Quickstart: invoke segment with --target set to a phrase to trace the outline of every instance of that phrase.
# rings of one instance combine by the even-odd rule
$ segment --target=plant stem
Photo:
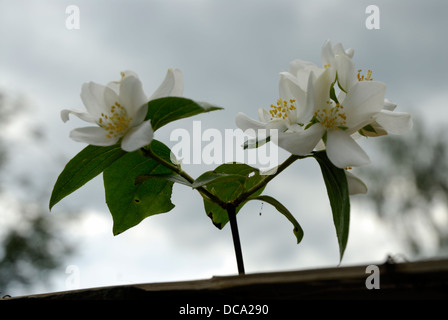
[[[237,263],[239,276],[240,275],[244,275],[245,273],[244,265],[240,240],[238,228],[237,224],[236,213],[235,207],[232,205],[228,205],[227,207],[227,211],[231,228],[232,235]]]
[[[177,166],[170,162],[160,157],[152,151],[151,146],[146,147],[148,148],[141,148],[140,150],[144,156],[152,159],[156,161],[167,168],[170,169],[184,178],[190,183],[193,183],[195,180],[178,166]],[[216,203],[224,208],[226,204],[220,199],[211,193],[204,187],[198,187],[197,190],[202,196],[207,198],[211,201]]]
[[[303,159],[311,156],[312,155],[302,156],[292,155],[286,159],[282,164],[278,166],[276,171],[274,174],[266,175],[265,178],[258,183],[254,186],[245,192],[243,193],[232,202],[232,204],[236,207],[243,202],[259,189],[263,187],[270,181],[273,179],[290,165],[294,162],[299,159]]]
[[[239,234],[236,215],[236,208],[250,197],[254,193],[263,187],[294,162],[299,159],[303,159],[308,157],[312,157],[312,155],[302,156],[292,155],[279,166],[274,174],[268,175],[257,184],[242,194],[233,201],[228,203],[223,201],[218,197],[209,192],[205,187],[201,187],[195,188],[202,196],[217,204],[227,211],[230,224],[239,274],[244,275],[245,271]],[[143,155],[156,161],[162,165],[170,169],[184,178],[191,184],[196,181],[178,166],[160,157],[152,151],[151,146],[139,149]]]

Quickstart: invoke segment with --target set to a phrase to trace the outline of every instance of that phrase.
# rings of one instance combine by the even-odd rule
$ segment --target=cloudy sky
[[[233,129],[235,114],[242,111],[256,118],[258,107],[267,107],[277,99],[279,72],[287,70],[290,61],[298,58],[320,64],[321,45],[327,40],[355,49],[355,63],[362,70],[372,69],[374,79],[387,83],[387,97],[398,104],[398,110],[423,116],[425,122],[432,125],[446,123],[448,94],[446,29],[447,1],[293,1],[229,0],[92,1],[72,0],[18,1],[0,0],[0,34],[2,41],[0,53],[0,90],[23,97],[28,107],[26,115],[9,128],[11,144],[15,145],[10,171],[24,173],[49,194],[54,182],[68,160],[86,146],[68,139],[69,130],[85,124],[76,120],[63,124],[59,114],[62,108],[83,108],[79,94],[82,83],[92,81],[103,84],[118,79],[123,69],[137,72],[148,96],[160,85],[168,68],[180,68],[185,76],[185,97],[218,104],[226,110],[196,117],[204,128]],[[172,201],[177,206],[171,212],[146,219],[138,226],[116,237],[112,236],[112,220],[105,203],[102,179],[98,177],[54,207],[50,214],[56,217],[68,210],[82,211],[82,219],[77,225],[60,226],[60,233],[79,241],[79,253],[67,262],[80,270],[80,288],[132,283],[189,280],[237,273],[230,229],[217,230],[204,213],[200,195],[183,186],[175,185]],[[245,207],[238,218],[247,273],[338,266],[338,248],[325,188],[317,164],[310,160],[296,163],[271,183],[266,190],[292,211],[304,228],[305,236],[301,244],[296,246],[291,224],[268,205],[253,202]],[[392,233],[366,209],[353,202],[349,243],[342,265],[381,263],[388,254],[406,253]],[[179,127],[191,129],[192,118],[171,124],[157,132],[156,138],[172,146],[169,137],[172,130]],[[35,146],[21,134],[27,127],[42,127],[46,138],[45,145]],[[374,3],[380,10],[379,30],[366,29],[366,7]],[[79,8],[80,28],[71,30],[66,28],[66,7],[73,4]],[[66,290],[65,268],[53,276],[53,290]],[[192,165],[186,168],[194,177],[208,168]],[[20,189],[10,195],[20,197]]]

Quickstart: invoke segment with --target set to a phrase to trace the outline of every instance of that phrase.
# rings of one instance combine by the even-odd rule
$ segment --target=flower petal
[[[107,116],[112,116],[112,106],[114,106],[117,102],[120,103],[127,111],[127,105],[120,101],[119,96],[116,92],[109,87],[104,88],[104,95],[103,99],[105,107],[105,109],[103,113],[109,115]]]
[[[307,91],[308,80],[311,73],[314,73],[317,78],[324,70],[324,69],[310,62],[298,59],[296,59],[290,63],[289,68],[289,72],[282,72],[279,74],[289,77],[293,78],[296,83],[302,90]]]
[[[131,128],[126,134],[123,138],[121,144],[122,149],[128,152],[131,152],[136,150],[147,145],[152,141],[154,134],[151,124],[150,120],[145,121],[138,126]]]
[[[354,54],[354,49],[350,48],[346,50],[344,49],[342,44],[341,43],[337,43],[337,44],[332,47],[334,48],[332,48],[335,55],[344,55],[348,57],[348,58],[352,58]]]
[[[301,131],[280,133],[278,135],[278,146],[295,155],[305,155],[310,153],[316,146],[321,139],[325,131],[321,125],[316,124],[305,130],[303,128]]]
[[[125,71],[120,72],[121,76],[121,79],[118,81],[112,81],[107,84],[107,88],[108,87],[112,89],[118,94],[119,94],[120,85],[122,80],[127,77],[132,76],[138,78],[138,75],[134,72],[129,70],[125,70]]]
[[[169,69],[162,83],[156,91],[152,95],[148,100],[153,100],[158,98],[170,96],[182,96],[183,92],[184,84],[183,76],[182,72],[178,69]]]
[[[346,124],[353,133],[372,121],[374,115],[375,115],[383,109],[384,103],[384,96],[386,87],[384,83],[373,81],[361,81],[353,85],[348,92],[342,104],[347,117],[347,122]]]
[[[316,75],[312,73],[310,73],[308,80],[308,84],[307,86],[308,90],[306,94],[306,99],[305,106],[304,110],[301,115],[301,120],[304,124],[308,122],[313,118],[315,111],[315,105],[314,84],[316,81]],[[325,70],[324,73],[326,72]]]
[[[326,148],[328,157],[333,164],[337,167],[341,168],[345,168],[355,166],[359,166],[364,165],[370,163],[370,160],[368,156],[360,146],[345,132],[341,130],[329,130],[327,134]]]
[[[70,132],[70,138],[76,141],[98,146],[109,146],[114,144],[118,142],[119,137],[108,138],[106,130],[100,127],[84,127],[75,129]]]
[[[265,123],[270,121],[271,117],[270,113],[266,110],[263,108],[259,108],[258,111],[258,115],[259,121]]]
[[[396,134],[402,134],[408,132],[412,128],[413,124],[410,113],[400,112],[395,112],[387,110],[383,110],[377,114],[376,118],[376,122],[382,127],[389,133]]]
[[[361,194],[366,194],[368,190],[366,184],[359,178],[350,172],[346,170],[345,171],[348,185],[349,193],[350,195]]]
[[[326,68],[324,72],[318,76],[314,82],[312,89],[314,106],[316,109],[320,107],[325,106],[327,101],[329,100],[330,92],[330,88],[333,81],[330,68]]]
[[[239,112],[235,118],[235,122],[238,128],[244,131],[248,130],[249,131],[253,130],[257,131],[260,129],[276,129],[280,131],[285,131],[287,128],[286,121],[282,119],[274,120],[264,123],[253,119],[247,116],[246,114]]]
[[[345,92],[348,92],[353,85],[358,82],[355,72],[355,66],[352,60],[345,55],[336,55],[335,59],[337,70],[337,78],[339,84]]]
[[[60,114],[63,122],[67,122],[69,119],[69,114],[72,114],[83,120],[87,122],[93,123],[97,123],[97,120],[99,120],[95,118],[90,114],[86,112],[77,110],[72,110],[64,109],[63,111],[62,109]]]
[[[336,67],[335,62],[335,54],[334,54],[331,42],[332,41],[326,40],[323,45],[321,51],[321,57],[322,65],[325,67],[330,66],[334,68]]]
[[[308,94],[298,85],[296,81],[284,73],[282,73],[280,78],[279,85],[279,94],[282,99],[286,101],[294,98],[296,109],[292,110],[288,116],[290,122],[295,123],[306,123],[311,120],[314,110],[313,105],[308,103],[307,98],[309,96],[309,92],[312,91],[312,81],[315,77],[313,73],[310,72],[308,75],[307,84]]]
[[[148,112],[148,105],[146,102],[139,107],[135,113],[135,114],[130,123],[130,126],[133,127],[140,125],[145,119]]]
[[[287,73],[281,73],[279,83],[279,96],[283,99],[289,101],[289,99],[293,98],[297,100],[299,105],[303,105],[306,99],[306,92],[298,84],[295,78],[293,78],[291,74]]]
[[[108,108],[104,100],[104,94],[106,87],[102,85],[92,82],[82,84],[81,94],[81,98],[85,107],[86,107],[87,112],[91,114],[93,118],[100,119],[101,113],[108,112]]]
[[[149,100],[145,94],[143,90],[142,84],[138,77],[131,75],[124,78],[121,82],[119,92],[119,103],[126,109],[128,116],[133,118],[134,121],[136,117],[140,119],[138,123],[139,125],[143,120],[146,114],[144,114],[142,118],[139,113],[141,106],[146,104]]]
[[[394,111],[397,105],[386,98],[385,97],[384,104],[384,110]]]

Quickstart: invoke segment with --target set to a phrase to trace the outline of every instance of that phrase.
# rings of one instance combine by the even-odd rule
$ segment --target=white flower
[[[369,163],[370,159],[364,151],[355,141],[352,136],[356,132],[372,122],[375,116],[382,110],[384,103],[385,86],[382,82],[368,81],[361,81],[353,85],[347,93],[342,92],[337,98],[330,96],[330,89],[334,80],[330,76],[331,73],[327,70],[316,80],[314,91],[314,116],[307,130],[317,126],[315,130],[319,132],[325,143],[327,154],[331,162],[336,166],[340,168],[359,166]]]
[[[122,149],[129,152],[134,151],[150,143],[153,138],[153,132],[150,120],[145,121],[148,101],[167,96],[180,96],[183,92],[183,76],[180,70],[169,69],[163,82],[150,98],[144,94],[141,82],[136,74],[130,71],[121,72],[122,80],[111,82],[106,86],[91,82],[82,84],[81,98],[87,111],[67,110],[61,110],[61,117],[64,122],[69,121],[69,114],[73,114],[83,120],[98,125],[89,127],[78,128],[71,131],[70,136],[73,140],[99,146],[108,146],[116,144],[121,140]]]
[[[308,154],[312,151],[321,138],[316,135],[315,128],[304,130],[304,124],[310,121],[313,115],[312,96],[308,95],[306,91],[301,88],[298,82],[294,82],[293,76],[286,74],[282,74],[279,84],[279,98],[276,103],[271,105],[269,111],[262,108],[258,111],[259,121],[252,119],[245,114],[240,112],[236,116],[235,122],[238,127],[249,134],[254,133],[257,138],[249,141],[249,147],[265,139],[267,137],[258,135],[260,129],[265,130],[268,137],[270,130],[277,130],[276,136],[278,145],[285,150],[290,150],[290,144],[293,144],[300,155]],[[308,73],[308,82],[312,81],[311,73]],[[313,86],[309,82],[305,87],[307,88]]]
[[[292,61],[289,65],[289,71],[280,73],[300,86],[303,90],[307,91],[307,86],[308,78],[311,72],[313,72],[317,78],[326,68],[330,74],[330,78],[336,80],[336,73],[338,73],[338,82],[346,83],[347,72],[349,72],[346,65],[344,65],[345,60],[341,61],[341,57],[351,60],[354,54],[354,49],[349,49],[345,50],[340,42],[333,47],[328,39],[322,47],[321,54],[322,66],[320,67],[311,62],[298,59]]]
[[[383,107],[381,111],[373,117],[372,122],[358,132],[365,136],[372,137],[382,136],[389,133],[396,134],[403,134],[412,128],[412,121],[409,113],[394,111],[397,105],[385,98],[383,103]],[[356,70],[354,63],[347,55],[336,55],[335,57],[337,68],[337,82],[339,87],[342,91],[340,95],[342,98],[345,93],[349,92],[353,86],[360,82],[369,82],[373,81],[371,69],[364,74],[363,75],[361,69]]]
[[[331,67],[336,71],[338,87],[344,92],[348,92],[352,86],[361,81],[373,81],[373,72],[369,69],[363,74],[361,69],[356,69],[352,58],[354,53],[353,49],[344,50],[343,46],[339,43],[332,47],[330,41],[326,41],[322,48],[322,62],[325,67]],[[395,134],[403,134],[412,128],[412,121],[409,113],[401,112],[394,112],[396,105],[385,98],[383,110],[374,117],[374,121],[365,128],[361,129],[360,133],[365,136],[372,137],[376,137],[390,133]]]

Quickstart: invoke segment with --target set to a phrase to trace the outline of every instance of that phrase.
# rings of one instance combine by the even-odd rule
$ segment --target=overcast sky
[[[64,124],[59,117],[62,108],[84,108],[79,95],[82,83],[92,81],[103,84],[119,79],[121,70],[134,70],[141,78],[146,94],[150,95],[162,81],[168,68],[178,68],[183,71],[185,82],[184,96],[221,105],[225,110],[174,123],[157,132],[156,138],[170,146],[169,133],[177,127],[191,128],[191,120],[202,120],[202,128],[233,129],[235,114],[241,111],[255,118],[259,107],[267,107],[278,98],[278,73],[287,70],[290,61],[298,58],[320,64],[321,45],[328,39],[355,50],[354,62],[362,70],[372,69],[374,79],[387,83],[387,98],[398,104],[397,110],[423,116],[427,124],[447,124],[448,81],[446,1],[278,1],[234,0],[86,1],[24,1],[0,0],[0,90],[25,97],[29,112],[11,130],[10,140],[16,144],[10,172],[28,172],[36,184],[49,190],[67,161],[86,146],[68,139],[69,131],[84,124],[76,119]],[[84,211],[81,225],[59,230],[80,241],[80,252],[67,263],[78,267],[81,273],[80,287],[88,287],[134,283],[200,279],[237,273],[230,229],[217,230],[205,215],[200,195],[183,186],[175,185],[172,201],[177,206],[171,212],[146,219],[139,225],[116,237],[112,236],[112,220],[104,201],[102,178],[98,177],[54,207],[51,215],[62,215],[66,209]],[[301,244],[296,246],[291,224],[267,204],[251,203],[241,211],[238,218],[247,273],[338,266],[338,248],[325,188],[317,164],[310,160],[296,163],[271,183],[265,193],[274,196],[292,211],[304,228],[305,236]],[[348,247],[342,265],[380,263],[390,254],[405,253],[397,238],[367,210],[354,203]],[[43,127],[46,144],[37,148],[20,134],[28,126]],[[380,30],[366,29],[366,6],[375,4],[380,10]],[[67,5],[77,5],[80,11],[80,29],[66,29]],[[54,290],[66,290],[64,269],[54,276]],[[188,166],[194,177],[206,170],[201,166]]]

